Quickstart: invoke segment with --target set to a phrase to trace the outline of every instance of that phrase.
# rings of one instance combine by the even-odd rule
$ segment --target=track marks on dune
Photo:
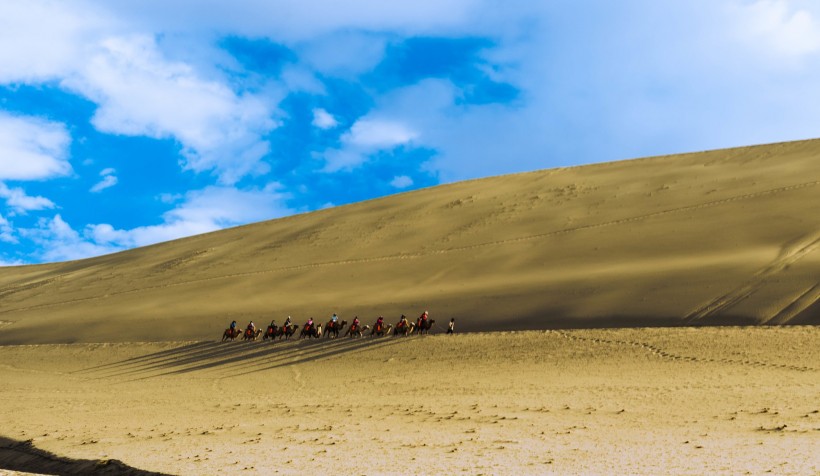
[[[311,263],[273,268],[262,270],[233,273],[143,287],[93,296],[13,309],[0,310],[0,314],[33,310],[105,299],[112,297],[160,289],[196,284],[218,280],[239,278],[259,275],[337,266],[407,260],[504,245],[521,243],[556,236],[637,222],[657,217],[714,207],[745,200],[817,186],[820,181],[813,181],[735,196],[688,206],[680,207],[598,223],[567,228],[544,233],[442,249],[426,249],[419,252]],[[691,320],[698,310],[688,316]],[[710,306],[710,302],[704,309]]]
[[[779,325],[787,323],[807,309],[812,306],[820,300],[820,284],[819,282],[805,292],[799,295],[791,302],[779,312],[764,322],[766,324]]]
[[[709,208],[739,201],[757,198],[764,196],[816,186],[820,181],[813,181],[804,183],[735,196],[688,206],[673,208],[656,212],[593,224],[567,228],[550,232],[471,245],[432,251],[428,254],[435,254],[448,253],[454,251],[465,251],[484,247],[515,243],[594,229],[620,225],[646,220],[652,218],[673,214]]]
[[[214,247],[209,249],[197,250],[186,253],[181,256],[164,262],[154,266],[153,270],[157,273],[162,273],[180,268],[180,267],[189,265],[194,262],[199,258],[213,251]]]
[[[818,372],[818,369],[807,366],[801,366],[758,361],[749,359],[707,358],[691,356],[686,356],[670,352],[649,343],[634,341],[619,340],[590,337],[585,337],[562,331],[549,331],[559,335],[564,338],[575,341],[590,342],[595,344],[631,347],[639,349],[666,360],[697,363],[727,364],[772,369],[789,370],[801,372]]]
[[[776,259],[767,266],[753,275],[751,279],[734,289],[706,303],[686,316],[686,321],[696,321],[708,318],[728,309],[751,296],[765,285],[768,280],[813,252],[820,247],[820,229],[811,234],[790,244],[785,245]],[[773,321],[783,324],[807,308],[820,298],[820,290],[815,286],[778,313],[764,320],[764,322]]]
[[[62,278],[66,274],[62,274],[50,278],[33,281],[26,281],[19,283],[11,284],[0,289],[0,299],[19,292],[36,289],[45,286],[55,283]]]

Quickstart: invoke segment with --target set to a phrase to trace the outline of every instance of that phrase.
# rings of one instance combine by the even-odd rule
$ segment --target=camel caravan
[[[222,341],[233,341],[241,336],[243,341],[256,341],[261,334],[263,340],[291,339],[299,331],[298,339],[311,338],[319,339],[323,337],[331,339],[340,337],[361,338],[367,335],[371,337],[400,336],[406,337],[413,334],[424,335],[429,333],[435,322],[425,310],[415,322],[409,322],[404,314],[396,324],[386,324],[383,317],[379,316],[373,325],[362,325],[359,319],[355,317],[349,326],[346,320],[339,320],[337,315],[333,314],[330,321],[323,325],[316,322],[311,318],[302,326],[291,322],[290,315],[282,326],[278,326],[274,320],[265,329],[259,328],[251,321],[244,331],[240,330],[234,320],[223,334]]]

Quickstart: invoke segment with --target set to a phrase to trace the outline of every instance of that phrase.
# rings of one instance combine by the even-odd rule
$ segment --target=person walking
[[[446,334],[454,334],[454,325],[455,319],[453,318],[452,317],[450,323],[449,321],[448,329],[446,332]]]

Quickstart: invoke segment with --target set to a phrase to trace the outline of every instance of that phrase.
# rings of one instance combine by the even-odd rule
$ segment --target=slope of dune
[[[262,323],[292,315],[298,323],[313,315],[324,320],[334,311],[346,319],[357,315],[368,321],[382,313],[393,323],[402,312],[413,318],[426,308],[441,326],[453,316],[462,330],[525,329],[734,324],[820,324],[820,139],[533,172],[457,183],[212,233],[80,261],[0,269],[0,344],[188,340],[217,338],[230,320]]]

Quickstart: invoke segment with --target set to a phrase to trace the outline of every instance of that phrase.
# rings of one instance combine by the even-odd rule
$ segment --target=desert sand
[[[820,470],[820,184],[820,141],[804,141],[542,171],[462,182],[208,234],[86,260],[0,269],[0,471],[118,474],[708,474],[819,474]],[[348,320],[357,315],[368,325],[380,314],[393,324],[403,312],[413,319],[425,308],[436,322],[431,336],[244,342],[218,341],[230,320],[261,325],[292,315],[299,324],[311,316],[324,323],[333,311]],[[457,318],[457,335],[442,335],[448,319]]]
[[[3,410],[0,422],[5,437],[60,456],[89,461],[117,460],[138,469],[175,474],[818,474],[820,470],[820,329],[810,326],[500,332],[421,337],[288,342],[186,342],[0,346]],[[36,459],[18,470],[38,471]]]

